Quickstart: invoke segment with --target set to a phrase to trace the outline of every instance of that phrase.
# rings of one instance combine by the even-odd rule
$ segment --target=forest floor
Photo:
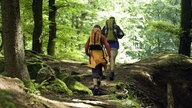
[[[76,95],[70,96],[60,93],[52,93],[48,91],[41,91],[41,95],[33,94],[33,96],[41,100],[41,103],[39,103],[29,96],[26,97],[27,93],[26,94],[27,89],[22,85],[21,85],[17,79],[5,77],[0,76],[0,90],[11,90],[15,100],[19,104],[27,105],[30,108],[91,108],[165,108],[167,104],[167,92],[166,83],[163,81],[167,78],[161,75],[161,73],[167,75],[167,73],[174,71],[174,73],[179,73],[184,69],[190,72],[190,77],[191,75],[191,63],[187,64],[176,66],[178,61],[181,60],[186,62],[189,58],[181,56],[175,55],[157,55],[159,56],[152,57],[135,63],[129,64],[117,64],[115,72],[115,80],[110,82],[109,77],[109,70],[103,74],[106,75],[106,79],[102,80],[99,95],[95,96],[83,95]],[[91,74],[91,69],[86,66],[86,63],[73,61],[62,60],[55,62],[51,61],[47,62],[51,67],[60,67],[61,70],[65,70],[69,75],[76,75],[80,77],[79,81],[91,89],[93,88],[93,84]],[[183,81],[181,77],[182,83],[189,78],[185,77]],[[189,87],[186,82],[183,87]],[[3,96],[1,91],[0,96]],[[0,104],[2,101],[0,97]],[[180,74],[176,76],[181,76]],[[13,106],[9,108],[14,108]],[[191,95],[191,91],[189,94]],[[169,65],[174,64],[175,65]],[[1,103],[0,107],[1,108]]]

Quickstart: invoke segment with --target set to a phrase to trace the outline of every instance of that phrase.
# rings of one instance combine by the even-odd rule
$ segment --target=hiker
[[[115,21],[115,17],[111,17],[106,21],[106,25],[105,25],[102,30],[102,34],[105,35],[110,46],[111,50],[110,68],[110,73],[109,77],[112,82],[114,79],[115,73],[114,75],[115,63],[116,57],[118,53],[119,45],[118,39],[120,39],[124,36],[124,32],[121,29],[116,23]]]
[[[91,69],[92,68],[93,85],[93,93],[94,95],[98,95],[100,84],[101,86],[101,80],[103,73],[102,68],[106,69],[107,63],[108,63],[107,56],[107,54],[109,58],[111,58],[110,49],[110,48],[105,36],[101,34],[101,27],[99,25],[95,25],[92,30],[90,35],[85,45],[85,52],[88,57],[89,55],[89,60],[88,65]],[[103,49],[106,48],[106,51]]]

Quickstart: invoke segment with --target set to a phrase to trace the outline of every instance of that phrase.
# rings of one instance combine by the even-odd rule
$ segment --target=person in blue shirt
[[[115,17],[111,17],[106,21],[106,25],[102,28],[102,34],[106,36],[107,38],[107,40],[110,46],[111,52],[110,67],[110,75],[109,77],[112,82],[114,79],[115,73],[114,75],[115,71],[114,73],[115,67],[115,60],[118,53],[119,46],[119,42],[118,39],[120,39],[125,35],[123,31],[121,29],[116,23],[115,21]],[[112,23],[109,22],[112,21]],[[112,32],[110,31],[113,30]],[[113,27],[110,27],[111,26]]]

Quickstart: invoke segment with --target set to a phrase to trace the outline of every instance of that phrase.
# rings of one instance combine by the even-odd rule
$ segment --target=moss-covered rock
[[[39,83],[40,83],[46,80],[51,81],[55,79],[56,77],[55,73],[53,69],[51,67],[47,66],[48,67],[44,67],[39,70],[36,78],[36,82]]]
[[[93,94],[91,90],[86,86],[74,79],[74,78],[70,76],[68,77],[64,80],[64,81],[70,90],[71,88],[72,91],[76,91],[78,93],[86,93],[92,96]]]
[[[72,92],[62,80],[56,78],[56,79],[49,84],[46,88],[51,91],[59,93],[64,93],[70,95],[74,94]]]
[[[60,68],[58,67],[53,67],[53,69],[57,78],[59,78],[60,77],[62,73]]]
[[[69,76],[64,72],[62,72],[58,78],[63,81]]]
[[[36,78],[38,74],[39,70],[45,66],[46,65],[41,62],[27,62],[27,65],[28,69],[31,79],[36,79]]]

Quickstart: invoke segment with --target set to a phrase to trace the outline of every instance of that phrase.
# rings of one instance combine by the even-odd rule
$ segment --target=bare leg
[[[114,80],[114,75],[115,65],[115,61],[118,51],[118,49],[116,48],[111,48],[111,56],[112,56],[110,60],[110,72],[111,70],[110,75],[110,80]]]

